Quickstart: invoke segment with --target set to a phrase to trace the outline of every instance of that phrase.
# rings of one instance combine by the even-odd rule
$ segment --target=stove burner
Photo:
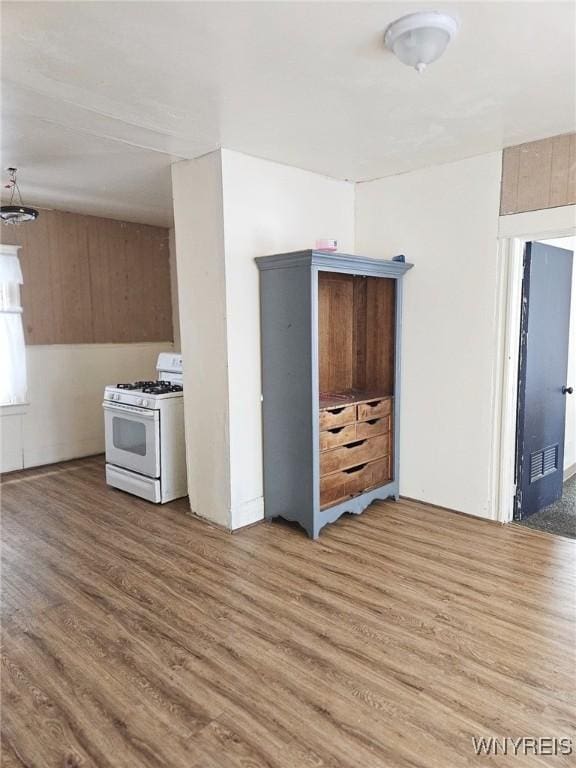
[[[166,394],[173,392],[179,392],[183,391],[183,387],[180,385],[173,385],[168,382],[161,384],[157,382],[154,386],[145,387],[143,390],[144,393],[157,395]]]
[[[166,394],[172,392],[179,392],[183,391],[183,385],[173,384],[169,381],[163,380],[151,381],[137,381],[133,383],[120,383],[116,385],[116,388],[122,390],[141,390],[147,394]]]

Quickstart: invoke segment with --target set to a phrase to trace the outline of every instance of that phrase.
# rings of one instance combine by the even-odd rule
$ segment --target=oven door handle
[[[154,409],[149,409],[130,405],[113,403],[109,401],[104,401],[102,405],[104,409],[113,413],[136,417],[139,419],[145,419],[153,421],[159,421],[159,411]]]

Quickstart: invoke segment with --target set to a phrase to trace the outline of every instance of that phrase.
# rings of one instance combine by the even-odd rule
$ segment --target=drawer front
[[[334,473],[320,479],[320,506],[323,507],[336,503],[352,496],[356,493],[356,488],[358,484],[358,479],[357,475],[361,473],[365,465],[361,464],[359,467],[344,471]]]
[[[374,462],[368,464],[362,474],[362,486],[359,491],[369,490],[368,489],[384,485],[392,480],[392,458],[390,454]]]
[[[325,430],[354,423],[356,420],[356,405],[350,405],[348,406],[341,406],[333,408],[321,410],[319,416],[319,422],[320,430]]]
[[[329,506],[361,493],[366,490],[383,485],[391,480],[391,456],[386,456],[376,461],[351,468],[326,476],[320,480],[320,503],[321,507]]]
[[[357,423],[356,428],[356,439],[361,439],[374,437],[391,431],[391,416],[390,415],[379,418],[376,418],[371,420]]]
[[[356,424],[349,424],[348,426],[336,427],[332,429],[320,432],[320,451],[328,450],[347,443],[353,442],[356,438]]]
[[[390,415],[392,411],[392,398],[387,398],[385,399],[379,399],[364,403],[358,404],[358,421],[366,421],[385,416]]]
[[[362,463],[371,461],[384,456],[391,452],[391,436],[389,434],[356,442],[325,452],[320,455],[320,474],[321,476],[356,466]]]

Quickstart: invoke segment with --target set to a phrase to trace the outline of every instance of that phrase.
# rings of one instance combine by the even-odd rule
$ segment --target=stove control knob
[[[147,399],[145,399],[141,401],[142,406],[144,407],[148,407],[149,403]]]
[[[113,394],[112,399],[116,401],[118,401],[120,399],[120,395],[117,393],[115,394]]]
[[[138,401],[138,405],[142,406],[144,403],[144,401],[141,397]]]

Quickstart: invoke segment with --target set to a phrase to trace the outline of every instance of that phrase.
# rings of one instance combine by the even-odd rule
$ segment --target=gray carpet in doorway
[[[576,474],[564,483],[562,497],[556,502],[524,520],[518,521],[521,525],[559,535],[576,539]]]

